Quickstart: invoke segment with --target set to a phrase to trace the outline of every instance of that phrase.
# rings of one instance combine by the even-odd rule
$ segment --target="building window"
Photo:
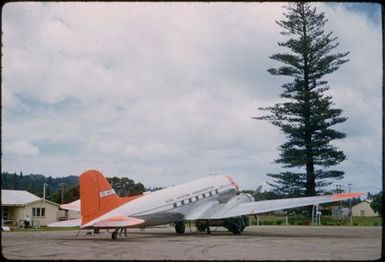
[[[32,216],[35,217],[45,217],[45,208],[32,208]]]
[[[3,207],[2,210],[2,219],[5,220],[9,220],[9,207]]]

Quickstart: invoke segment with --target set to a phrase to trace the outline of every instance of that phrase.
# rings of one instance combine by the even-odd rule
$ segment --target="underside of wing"
[[[119,216],[115,216],[117,217],[112,217],[96,223],[91,226],[94,228],[124,228],[136,226],[144,223],[145,221],[146,220],[131,217]]]

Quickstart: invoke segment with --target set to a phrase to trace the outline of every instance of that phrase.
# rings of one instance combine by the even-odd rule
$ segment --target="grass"
[[[353,217],[353,226],[382,226],[382,217]],[[286,225],[286,216],[260,215],[259,218],[259,225]],[[349,226],[350,222],[349,218],[343,219],[338,218],[340,217],[322,216],[321,219],[321,225],[338,226]],[[311,225],[311,217],[295,216],[289,216],[288,221],[289,225]],[[257,220],[254,216],[250,216],[250,225],[257,225]]]

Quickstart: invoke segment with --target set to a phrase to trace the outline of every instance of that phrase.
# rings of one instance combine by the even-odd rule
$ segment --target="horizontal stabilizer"
[[[47,225],[47,227],[79,227],[81,224],[81,219],[70,219],[72,220],[68,220],[57,222],[52,223]]]
[[[80,199],[73,202],[66,204],[64,204],[60,205],[60,208],[67,210],[75,211],[79,211],[80,213],[81,208],[81,204],[80,200]]]
[[[143,219],[140,219],[131,217],[119,216],[115,216],[117,217],[112,217],[102,221],[96,223],[92,225],[92,227],[97,228],[105,228],[130,227],[134,226],[139,225],[145,222]]]

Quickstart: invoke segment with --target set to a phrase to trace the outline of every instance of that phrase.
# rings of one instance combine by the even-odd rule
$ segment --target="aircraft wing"
[[[186,220],[207,219],[219,219],[238,216],[245,215],[258,214],[273,211],[299,207],[319,204],[344,200],[360,196],[365,193],[350,193],[348,194],[340,194],[308,197],[292,198],[272,200],[267,200],[243,203],[238,204],[236,205],[226,206],[226,203],[219,203],[216,201],[211,201],[211,207],[204,212],[200,214],[194,211],[185,217]]]

